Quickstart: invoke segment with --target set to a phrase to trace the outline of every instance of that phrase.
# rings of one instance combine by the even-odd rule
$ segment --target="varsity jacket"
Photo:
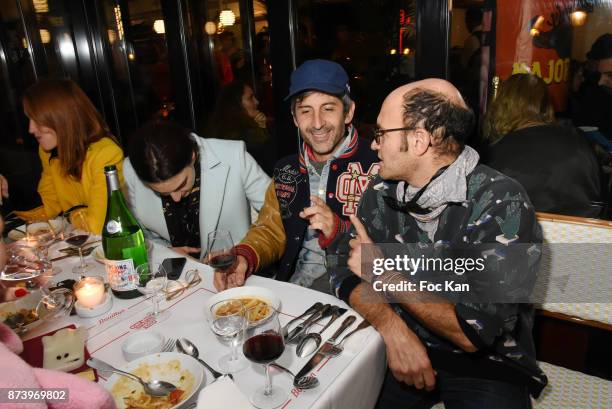
[[[280,260],[276,279],[287,282],[293,274],[309,221],[299,217],[299,213],[306,207],[310,206],[310,190],[309,179],[303,154],[313,156],[310,148],[304,143],[300,154],[291,155],[280,160],[275,165],[272,182],[267,191],[264,204],[257,220],[237,248],[237,254],[244,256],[249,264],[248,274]],[[377,175],[379,166],[376,153],[369,148],[369,141],[359,138],[355,130],[349,133],[350,140],[346,152],[331,162],[327,184],[326,203],[335,215],[334,232],[328,237],[319,235],[319,243],[323,249],[340,233],[347,232],[350,226],[349,216],[356,213],[359,200],[370,182]]]

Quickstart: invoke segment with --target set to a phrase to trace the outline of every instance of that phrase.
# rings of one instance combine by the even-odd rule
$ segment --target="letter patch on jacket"
[[[289,165],[285,165],[282,169],[276,169],[274,173],[274,179],[276,195],[279,203],[279,208],[282,218],[285,219],[290,218],[292,215],[290,208],[291,203],[295,200],[298,188],[298,184],[302,181],[303,175],[301,175],[299,171],[293,168]]]
[[[356,214],[358,203],[363,193],[366,189],[370,181],[374,179],[378,173],[379,168],[379,164],[375,163],[371,165],[367,172],[364,172],[360,162],[350,162],[347,167],[346,171],[340,174],[336,187],[336,199],[343,204],[342,211],[343,215],[348,216],[352,214]]]

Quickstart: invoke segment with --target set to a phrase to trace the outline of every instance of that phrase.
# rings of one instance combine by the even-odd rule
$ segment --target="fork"
[[[355,329],[345,335],[344,337],[334,344],[329,349],[321,351],[324,355],[332,357],[338,355],[343,352],[343,348],[342,344],[352,335],[358,331],[359,331],[371,325],[367,320],[363,320]]]
[[[160,351],[161,352],[169,352],[173,351],[176,343],[176,340],[172,338],[170,338],[165,342]]]

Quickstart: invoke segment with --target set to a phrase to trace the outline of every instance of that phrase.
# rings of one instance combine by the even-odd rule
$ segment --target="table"
[[[118,367],[126,364],[121,351],[121,344],[128,335],[148,327],[172,338],[185,337],[193,341],[200,350],[200,357],[213,366],[217,368],[217,359],[228,350],[219,343],[209,328],[204,315],[205,302],[216,292],[212,283],[212,268],[188,258],[184,271],[193,268],[198,269],[203,280],[198,286],[186,290],[183,296],[161,304],[173,315],[161,324],[145,319],[151,305],[141,297],[130,300],[113,299],[113,306],[110,311],[98,317],[88,319],[72,316],[38,327],[25,337],[28,339],[71,324],[88,327],[87,347],[91,355]],[[298,391],[291,386],[291,379],[281,372],[274,372],[273,383],[286,387],[290,394],[282,408],[373,408],[380,390],[386,369],[384,344],[381,337],[372,327],[358,332],[345,343],[345,352],[339,356],[325,360],[315,371],[321,386],[307,391]],[[358,318],[349,330],[357,326],[362,318],[341,301],[333,296],[286,283],[252,275],[245,285],[265,287],[275,292],[281,300],[281,325],[300,314],[315,302],[331,303],[346,308]],[[251,364],[244,370],[234,375],[235,384],[247,396],[264,382],[263,366]],[[295,353],[295,346],[288,345],[283,355],[277,362],[296,373],[310,357],[299,359]],[[57,262],[63,271],[53,279],[75,278],[71,271],[72,267],[78,263],[78,256]],[[168,257],[176,257],[180,255],[165,247],[155,244],[152,250],[152,261],[159,262]],[[92,275],[104,275],[104,267],[90,256],[86,259],[96,267]],[[342,322],[339,318],[324,334],[324,339],[332,334]],[[205,383],[210,383],[214,378],[205,370]]]

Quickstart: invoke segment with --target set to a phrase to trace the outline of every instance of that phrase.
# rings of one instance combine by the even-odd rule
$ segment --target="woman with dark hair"
[[[276,156],[269,151],[274,148],[270,143],[270,138],[267,128],[265,114],[258,110],[259,103],[254,94],[253,89],[249,84],[239,80],[235,80],[222,88],[217,100],[214,111],[210,119],[207,131],[207,136],[220,139],[243,140],[246,144],[246,149],[269,174],[274,166],[272,159]]]
[[[22,219],[49,218],[78,207],[86,214],[89,230],[97,234],[101,232],[106,213],[107,195],[104,167],[108,165],[117,165],[122,182],[122,169],[123,153],[106,124],[87,96],[73,81],[66,79],[40,81],[26,90],[23,101],[24,111],[29,120],[29,132],[33,134],[39,143],[39,154],[42,164],[42,172],[38,188],[42,200],[43,206],[27,212],[15,212]]]
[[[175,123],[157,121],[143,126],[131,138],[124,166],[128,202],[134,214],[150,237],[161,239],[181,253],[194,255],[207,248],[208,233],[218,229],[230,231],[234,241],[238,242],[246,234],[251,222],[250,206],[257,210],[261,208],[270,179],[245,150],[243,142],[201,138]]]
[[[485,163],[495,169],[519,181],[524,187],[537,211],[588,217],[598,216],[601,211],[601,172],[593,149],[584,136],[579,134],[575,128],[554,123],[554,111],[549,98],[547,86],[541,78],[530,74],[514,74],[502,83],[496,98],[490,106],[483,123],[483,134],[491,144],[485,154]]]

